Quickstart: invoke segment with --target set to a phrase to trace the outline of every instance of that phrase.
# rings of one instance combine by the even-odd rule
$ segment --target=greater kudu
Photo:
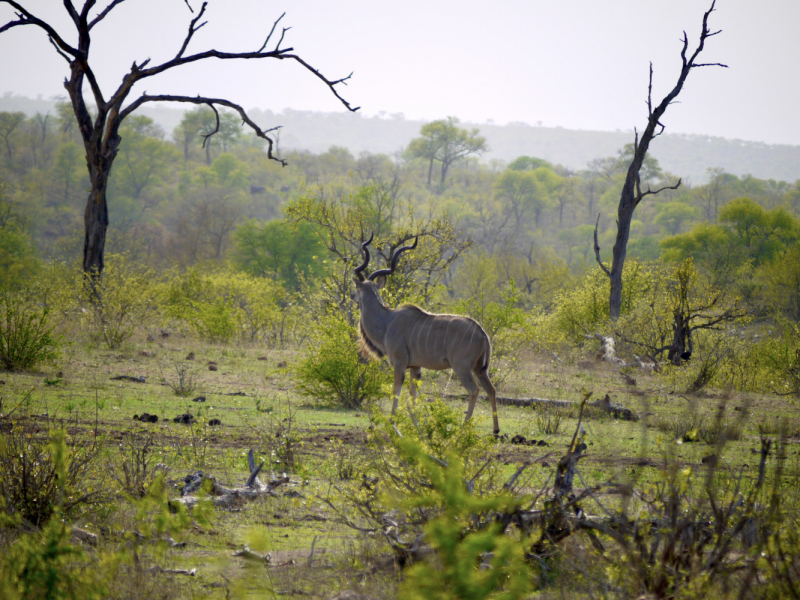
[[[366,278],[363,273],[370,259],[368,247],[373,238],[372,234],[361,246],[365,256],[363,264],[356,268],[354,280],[356,287],[353,297],[360,309],[361,353],[388,358],[394,369],[394,384],[392,414],[396,412],[406,370],[411,372],[409,386],[412,400],[416,398],[415,380],[421,378],[421,368],[436,370],[452,369],[469,394],[469,402],[465,420],[469,420],[473,414],[479,391],[475,378],[488,395],[492,406],[494,433],[499,433],[495,388],[488,375],[491,352],[491,345],[487,334],[476,321],[468,317],[445,314],[431,314],[414,305],[404,304],[394,310],[385,306],[379,292],[395,269],[402,253],[417,247],[418,237],[412,245],[399,248],[392,255],[389,268],[373,272]]]

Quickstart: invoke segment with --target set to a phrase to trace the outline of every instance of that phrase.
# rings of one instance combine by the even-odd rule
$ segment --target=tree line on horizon
[[[466,130],[452,117],[426,124],[406,148],[393,156],[363,152],[357,157],[345,148],[334,146],[320,154],[292,151],[283,154],[287,167],[268,160],[262,140],[244,132],[233,112],[220,112],[219,132],[204,139],[216,126],[214,111],[203,106],[187,112],[170,139],[149,117],[132,115],[123,125],[119,152],[109,185],[110,226],[107,251],[127,254],[131,260],[156,267],[228,264],[296,287],[299,275],[321,269],[323,249],[315,232],[288,223],[285,209],[302,196],[336,197],[368,214],[376,229],[398,226],[410,210],[420,215],[446,215],[471,250],[457,259],[443,281],[454,297],[494,293],[512,278],[522,291],[525,305],[548,307],[556,291],[572,287],[585,273],[597,268],[592,237],[596,222],[602,259],[607,261],[613,240],[616,207],[633,147],[625,145],[616,156],[596,158],[578,172],[528,155],[509,162],[480,160],[488,145],[476,129]],[[707,184],[668,190],[642,203],[633,220],[628,255],[641,261],[674,260],[690,257],[716,281],[730,285],[744,270],[789,260],[797,246],[800,184],[733,175],[712,167]],[[83,214],[88,178],[80,140],[69,105],[59,103],[56,115],[0,113],[2,209],[0,216],[0,266],[6,279],[22,278],[44,260],[77,261],[80,257]],[[679,176],[666,172],[648,155],[641,172],[642,186],[676,182]],[[745,293],[755,299],[755,289]]]

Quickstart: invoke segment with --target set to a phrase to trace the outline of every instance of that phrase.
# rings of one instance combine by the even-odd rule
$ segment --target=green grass
[[[37,423],[65,423],[71,433],[99,431],[114,446],[126,435],[153,432],[173,484],[199,468],[227,485],[242,485],[248,474],[245,456],[250,447],[270,468],[276,428],[288,418],[300,438],[291,486],[278,489],[276,495],[250,503],[237,512],[215,511],[212,527],[192,526],[175,539],[186,542],[186,548],[163,548],[153,544],[143,549],[142,561],[166,568],[198,568],[197,577],[154,575],[173,597],[225,598],[225,585],[242,597],[258,597],[263,584],[285,593],[282,597],[360,587],[378,597],[391,597],[398,581],[395,568],[387,563],[387,549],[378,538],[368,538],[328,519],[332,517],[314,496],[325,490],[336,471],[336,453],[352,449],[353,433],[367,430],[369,413],[317,406],[294,391],[291,367],[301,359],[302,351],[211,345],[185,338],[172,337],[152,343],[135,338],[116,353],[75,342],[58,363],[33,373],[3,373],[0,387],[1,413],[27,414]],[[715,448],[701,441],[677,443],[665,423],[691,418],[712,423],[721,402],[725,402],[728,422],[740,420],[741,437],[728,443],[721,458],[727,468],[757,468],[759,429],[774,435],[783,421],[791,435],[800,432],[800,422],[791,399],[767,394],[738,394],[715,390],[689,397],[669,388],[655,375],[636,373],[637,387],[627,386],[614,368],[597,363],[589,370],[542,355],[526,355],[498,389],[499,395],[578,401],[590,390],[596,400],[606,395],[644,418],[638,422],[626,422],[593,413],[584,421],[588,454],[579,471],[588,485],[613,479],[646,483],[656,480],[667,456],[698,469]],[[543,485],[571,440],[577,424],[577,409],[566,409],[559,434],[544,434],[538,429],[535,409],[499,406],[502,433],[546,441],[547,448],[496,444],[491,448],[510,475],[519,463],[553,452],[552,458],[531,469],[530,488]],[[102,544],[108,549],[121,547],[124,534],[136,530],[134,505],[122,500],[101,516],[87,512],[75,523],[93,531],[106,531]],[[423,373],[422,396],[463,393],[461,387],[445,373]],[[161,381],[174,375],[175,364],[190,364],[196,386],[192,396],[180,397]],[[271,566],[249,565],[230,554],[254,541],[272,555]],[[137,598],[143,575],[126,566],[119,584]],[[489,405],[481,398],[474,414],[482,433],[492,435]],[[172,418],[187,411],[202,419],[194,427],[173,423]],[[157,425],[134,422],[131,416],[145,412],[160,416]],[[146,378],[146,383],[110,380],[119,374]],[[214,429],[205,425],[209,418],[219,418],[223,425]],[[446,399],[446,403],[463,410],[465,402]],[[386,397],[377,408],[388,412],[391,401]],[[307,568],[313,544],[315,568]],[[194,396],[206,396],[204,404],[190,401]],[[218,371],[208,371],[208,362],[215,361]],[[345,439],[345,445],[335,450],[336,439]],[[187,353],[194,352],[194,361],[186,361]]]

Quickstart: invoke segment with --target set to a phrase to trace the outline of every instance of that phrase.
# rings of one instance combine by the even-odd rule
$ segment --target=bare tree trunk
[[[102,273],[104,266],[104,252],[107,228],[109,224],[108,209],[106,199],[106,180],[102,185],[97,187],[93,186],[88,198],[84,216],[85,229],[83,271],[93,277]]]

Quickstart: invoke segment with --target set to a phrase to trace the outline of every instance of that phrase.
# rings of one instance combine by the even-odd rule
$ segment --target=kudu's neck
[[[361,323],[364,330],[371,340],[384,352],[383,341],[387,329],[393,318],[394,311],[384,306],[380,298],[376,293],[363,293],[361,300]]]

